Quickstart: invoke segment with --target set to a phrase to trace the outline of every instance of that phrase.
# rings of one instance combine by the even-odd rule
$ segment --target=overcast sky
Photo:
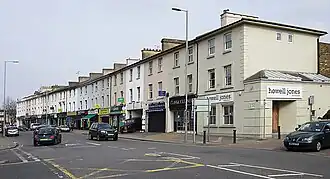
[[[90,72],[98,72],[105,67],[112,67],[113,62],[123,62],[127,57],[140,58],[140,50],[145,47],[154,48],[160,45],[161,38],[165,37],[185,39],[184,14],[171,11],[172,6],[188,9],[190,13],[189,26],[190,39],[205,32],[220,27],[219,17],[223,10],[228,8],[233,12],[243,13],[257,16],[261,19],[314,28],[330,32],[330,0],[279,0],[275,1],[265,0],[237,0],[233,1],[223,0],[99,0],[0,0],[0,54],[1,60],[0,86],[3,87],[3,60],[20,60],[20,65],[8,64],[7,79],[7,95],[14,98],[18,98],[32,93],[42,85],[65,84],[69,81],[77,79],[77,70],[82,75],[86,75]],[[320,40],[330,42],[330,36],[328,35]],[[3,97],[3,88],[0,88],[1,101]]]

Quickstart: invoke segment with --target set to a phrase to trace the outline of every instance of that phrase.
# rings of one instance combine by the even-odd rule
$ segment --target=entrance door
[[[273,133],[277,133],[278,132],[279,118],[279,103],[275,101],[273,101],[272,116],[272,131]]]

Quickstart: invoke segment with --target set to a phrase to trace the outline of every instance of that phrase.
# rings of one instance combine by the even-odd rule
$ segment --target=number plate
[[[299,146],[299,143],[289,143],[289,145],[295,146]]]
[[[40,141],[49,141],[51,139],[40,139]]]
[[[111,134],[107,134],[110,136],[115,135],[113,134],[109,133]]]

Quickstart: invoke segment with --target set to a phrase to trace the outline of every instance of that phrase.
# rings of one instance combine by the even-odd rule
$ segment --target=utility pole
[[[3,136],[5,136],[5,131],[6,117],[7,119],[6,112],[6,106],[7,108],[6,103],[6,80],[7,70],[7,66],[6,68],[7,63],[12,63],[17,64],[20,62],[18,61],[4,61],[4,73],[3,77],[4,75],[3,84],[4,82],[3,86],[4,90],[3,88],[3,102],[4,118],[2,128]]]
[[[187,63],[189,55],[188,52],[188,33],[188,10],[186,10],[178,8],[172,8],[173,11],[185,12],[185,31],[186,40],[185,44],[186,49],[185,60],[185,74],[184,72],[185,78],[184,77],[185,87],[185,107],[184,116],[185,132],[185,136],[184,141],[187,142],[188,138],[188,104],[187,84]]]

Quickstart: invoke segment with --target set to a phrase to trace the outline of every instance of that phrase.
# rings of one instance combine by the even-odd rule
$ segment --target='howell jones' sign
[[[208,98],[210,101],[210,103],[216,103],[231,102],[234,100],[234,93],[232,92],[228,93],[218,94],[214,95],[206,96],[206,100]]]
[[[273,86],[267,86],[267,98],[277,98],[294,99],[301,99],[302,97],[302,89],[301,87],[297,87]]]

